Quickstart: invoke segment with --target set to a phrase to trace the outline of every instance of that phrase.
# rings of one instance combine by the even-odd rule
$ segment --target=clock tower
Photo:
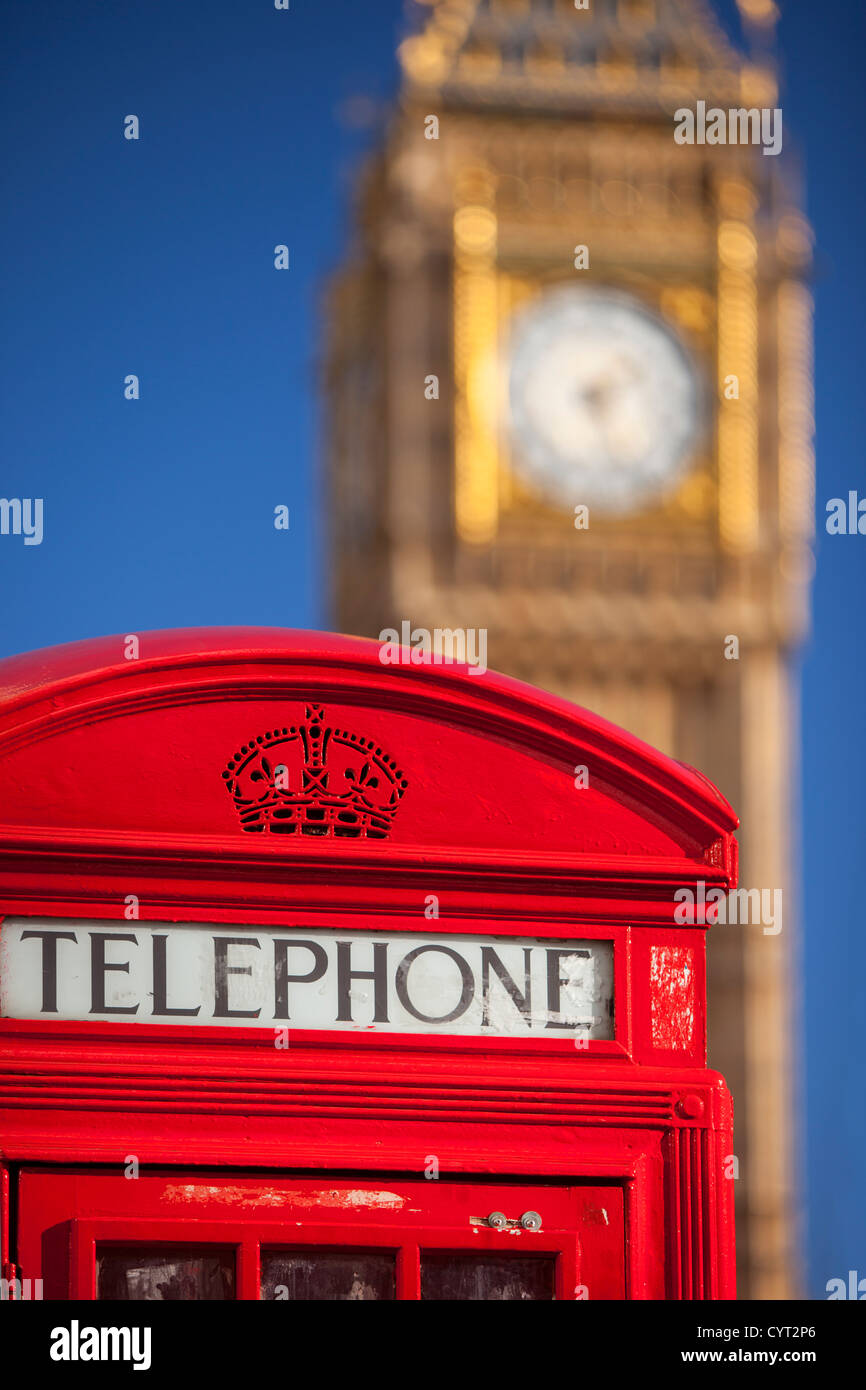
[[[710,1063],[725,1074],[734,1095],[737,1145],[729,1166],[736,1197],[741,1297],[783,1298],[799,1292],[798,1210],[793,1167],[794,980],[799,904],[795,852],[797,697],[791,662],[806,630],[813,518],[810,239],[795,190],[760,140],[760,113],[779,107],[767,40],[776,8],[770,0],[738,0],[753,37],[748,53],[732,48],[703,0],[432,0],[401,47],[402,93],[383,143],[362,174],[354,247],[330,291],[327,402],[334,623],[342,630],[374,636],[407,620],[416,628],[486,628],[490,666],[566,696],[699,769],[720,786],[741,815],[741,884],[785,910],[714,928],[709,937]],[[738,130],[755,142],[679,142],[677,113],[699,105],[748,117]]]

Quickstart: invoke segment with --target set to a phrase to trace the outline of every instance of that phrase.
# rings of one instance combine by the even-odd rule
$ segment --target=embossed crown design
[[[408,783],[393,761],[373,741],[348,731],[327,726],[322,706],[313,704],[306,706],[304,723],[258,735],[235,753],[222,774],[244,831],[340,838],[386,838]]]

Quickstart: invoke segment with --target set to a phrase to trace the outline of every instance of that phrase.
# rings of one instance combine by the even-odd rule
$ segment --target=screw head
[[[500,1211],[494,1211],[487,1217],[488,1225],[492,1228],[498,1230],[504,1229],[507,1224],[507,1219],[504,1213]]]
[[[542,1224],[542,1220],[541,1216],[538,1212],[530,1210],[524,1213],[520,1219],[520,1226],[524,1229],[534,1231],[539,1230]]]
[[[677,1111],[681,1117],[691,1119],[698,1119],[703,1116],[705,1107],[703,1099],[698,1095],[692,1093],[681,1098],[677,1106]]]

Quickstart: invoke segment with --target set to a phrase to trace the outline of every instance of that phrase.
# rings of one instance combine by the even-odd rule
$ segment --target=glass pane
[[[97,1246],[97,1299],[108,1301],[222,1301],[235,1299],[235,1268],[234,1251],[208,1247],[140,1246]]]
[[[554,1300],[555,1257],[526,1257],[495,1253],[473,1254],[427,1252],[422,1252],[421,1267],[421,1300]]]
[[[395,1253],[354,1252],[345,1250],[293,1251],[263,1251],[261,1258],[261,1296],[262,1300],[291,1301],[329,1300],[334,1301],[395,1300]]]

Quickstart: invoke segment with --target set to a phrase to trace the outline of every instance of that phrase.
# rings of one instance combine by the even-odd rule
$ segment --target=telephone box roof
[[[393,780],[392,798],[406,800],[381,838],[405,845],[468,844],[485,851],[679,858],[716,866],[733,882],[737,817],[710,780],[586,709],[506,676],[429,655],[419,664],[384,664],[380,642],[316,631],[258,627],[213,627],[136,633],[137,655],[123,634],[48,648],[0,660],[0,781],[5,782],[0,819],[6,827],[69,826],[116,827],[129,834],[140,830],[236,836],[251,803],[240,765],[273,746],[272,763],[281,759],[282,735],[305,739],[311,708],[324,736],[379,758],[378,782]],[[126,793],[115,792],[116,768],[125,761]],[[576,791],[575,771],[586,768],[589,786]],[[160,778],[171,813],[158,802]],[[133,741],[137,749],[134,768],[128,762]],[[357,775],[340,764],[339,777]],[[237,798],[232,809],[224,782]]]

